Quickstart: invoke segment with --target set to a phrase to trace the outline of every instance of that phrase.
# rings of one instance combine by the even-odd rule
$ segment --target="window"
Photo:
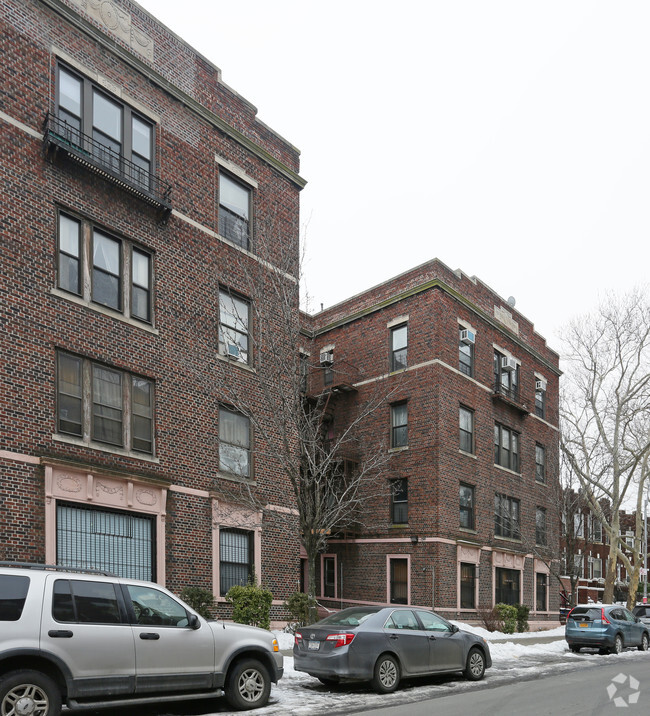
[[[60,65],[58,69],[57,117],[63,123],[62,131],[70,144],[86,152],[90,149],[94,160],[102,166],[130,180],[137,186],[148,189],[152,179],[154,139],[154,125],[139,114],[129,106],[110,96],[90,80]]]
[[[574,537],[584,537],[584,519],[582,513],[574,513]]]
[[[573,572],[582,579],[583,573],[583,555],[580,553],[573,555]]]
[[[520,366],[511,356],[507,356],[502,352],[495,350],[494,357],[495,392],[502,394],[513,400],[519,400],[519,372]]]
[[[248,301],[221,288],[219,296],[220,311],[219,326],[219,350],[220,354],[239,362],[248,363],[250,358],[249,345],[249,323],[250,305]]]
[[[52,601],[52,616],[56,621],[63,622],[102,624],[114,624],[122,622],[114,583],[75,580],[59,579],[54,582]]]
[[[546,511],[544,508],[537,507],[536,512],[536,521],[535,525],[536,545],[547,545]]]
[[[464,374],[470,377],[472,377],[474,373],[474,344],[463,340],[459,336],[459,370]],[[459,325],[459,334],[463,336],[463,332],[469,330]]]
[[[475,529],[474,510],[474,487],[466,484],[461,483],[459,490],[460,527],[467,529]]]
[[[250,216],[251,190],[247,187],[233,179],[221,171],[219,178],[219,213],[218,230],[220,235],[245,249],[249,249],[250,229]]]
[[[520,572],[516,570],[496,567],[495,570],[495,603],[502,603],[514,605],[520,603]]]
[[[541,418],[545,418],[546,396],[546,392],[543,390],[535,390],[535,415]]]
[[[253,533],[234,529],[220,529],[219,535],[220,547],[220,595],[224,597],[232,586],[239,585],[245,586],[253,577]]]
[[[460,609],[474,609],[476,605],[475,596],[476,598],[476,565],[467,563],[460,563],[460,596],[461,600],[460,605]]]
[[[600,557],[595,557],[591,559],[590,570],[591,571],[590,578],[592,579],[603,579],[602,560]]]
[[[515,472],[519,472],[520,465],[519,460],[519,434],[500,424],[496,423],[494,429],[494,463],[511,470]]]
[[[603,533],[602,528],[602,524],[598,518],[592,516],[592,541],[595,542],[602,543],[603,539],[602,540]]]
[[[29,587],[30,580],[27,576],[9,575],[0,575],[0,622],[5,621],[18,621],[21,617]]]
[[[519,500],[500,494],[495,494],[495,536],[516,539],[520,539],[520,505]]]
[[[470,409],[460,405],[459,414],[460,449],[465,452],[473,454],[474,452],[474,412]]]
[[[546,482],[546,462],[545,449],[541,444],[536,444],[535,449],[535,478],[537,482],[544,483]]]
[[[536,607],[537,611],[548,611],[547,602],[547,588],[548,578],[546,574],[542,573],[536,573]]]
[[[88,434],[91,441],[131,449],[138,452],[154,454],[153,436],[154,432],[154,397],[153,382],[67,353],[59,353],[57,357],[57,429],[59,433],[83,438]]]
[[[224,472],[243,477],[251,477],[251,440],[250,419],[240,414],[224,408],[219,409],[219,469]]]
[[[112,236],[89,221],[60,212],[58,218],[58,268],[57,287],[63,291],[79,296],[86,301],[108,308],[125,316],[147,323],[152,323],[152,255],[127,240]],[[82,279],[87,261],[87,270],[91,278],[90,286],[86,287]],[[88,252],[84,250],[84,236],[88,237]]]
[[[391,448],[396,448],[408,446],[408,420],[407,403],[403,402],[391,406]]]
[[[406,323],[391,329],[391,343],[390,366],[391,371],[401,370],[407,368],[407,353],[408,327]]]
[[[408,560],[401,558],[389,558],[389,581],[390,579],[389,589],[390,603],[399,604],[408,604]]]
[[[323,582],[322,589],[322,593],[324,597],[329,597],[334,598],[336,589],[336,558],[333,556],[324,556],[322,562],[322,578]]]
[[[406,524],[408,521],[408,485],[406,479],[402,478],[400,479],[392,480],[390,485],[391,493],[391,520],[393,524]]]
[[[189,615],[186,609],[178,602],[168,595],[153,587],[134,585],[127,585],[128,595],[130,599],[130,605],[137,624],[142,625],[162,625],[166,627],[185,628],[189,625]]]

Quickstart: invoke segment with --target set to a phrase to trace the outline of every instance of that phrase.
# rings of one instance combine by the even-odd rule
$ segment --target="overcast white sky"
[[[306,0],[140,0],[140,4],[220,68],[224,81],[258,107],[258,117],[301,150],[301,173],[309,182],[302,194],[302,221],[307,249],[305,271],[311,311],[334,303],[434,257],[484,281],[505,298],[515,296],[518,308],[556,348],[555,331],[571,317],[593,308],[604,288],[619,291],[646,284],[650,255],[648,201],[650,194],[650,3],[645,1],[413,0],[331,0],[317,3]]]

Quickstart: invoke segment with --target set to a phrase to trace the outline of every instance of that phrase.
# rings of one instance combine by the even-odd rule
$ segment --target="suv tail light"
[[[606,618],[605,614],[604,609],[601,609],[601,619],[603,623],[607,624],[611,624],[611,622]]]
[[[356,634],[350,633],[338,633],[336,634],[331,634],[326,637],[326,640],[335,642],[334,645],[334,649],[342,646],[349,645],[353,640]]]

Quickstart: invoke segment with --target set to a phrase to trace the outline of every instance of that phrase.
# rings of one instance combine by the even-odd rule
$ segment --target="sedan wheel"
[[[614,645],[612,649],[612,653],[616,654],[620,654],[623,650],[623,643],[622,638],[620,635],[616,635]]]
[[[466,678],[473,681],[477,681],[483,678],[485,671],[485,659],[483,653],[477,648],[472,648],[469,653],[467,659],[466,667],[463,673]]]
[[[644,632],[642,636],[642,640],[640,645],[638,646],[638,650],[643,651],[647,651],[649,647],[649,641],[648,634]]]
[[[400,668],[398,663],[393,656],[386,654],[380,657],[375,665],[373,678],[371,683],[374,690],[378,693],[390,693],[396,690],[398,686],[400,678]]]

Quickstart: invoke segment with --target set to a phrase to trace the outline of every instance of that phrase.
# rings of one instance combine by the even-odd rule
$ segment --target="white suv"
[[[225,696],[234,709],[258,708],[268,702],[271,685],[283,675],[283,659],[276,639],[266,630],[229,622],[206,621],[165,588],[153,583],[119,578],[98,572],[74,572],[55,566],[0,562],[0,716],[58,716],[63,702],[70,708],[100,707]]]

